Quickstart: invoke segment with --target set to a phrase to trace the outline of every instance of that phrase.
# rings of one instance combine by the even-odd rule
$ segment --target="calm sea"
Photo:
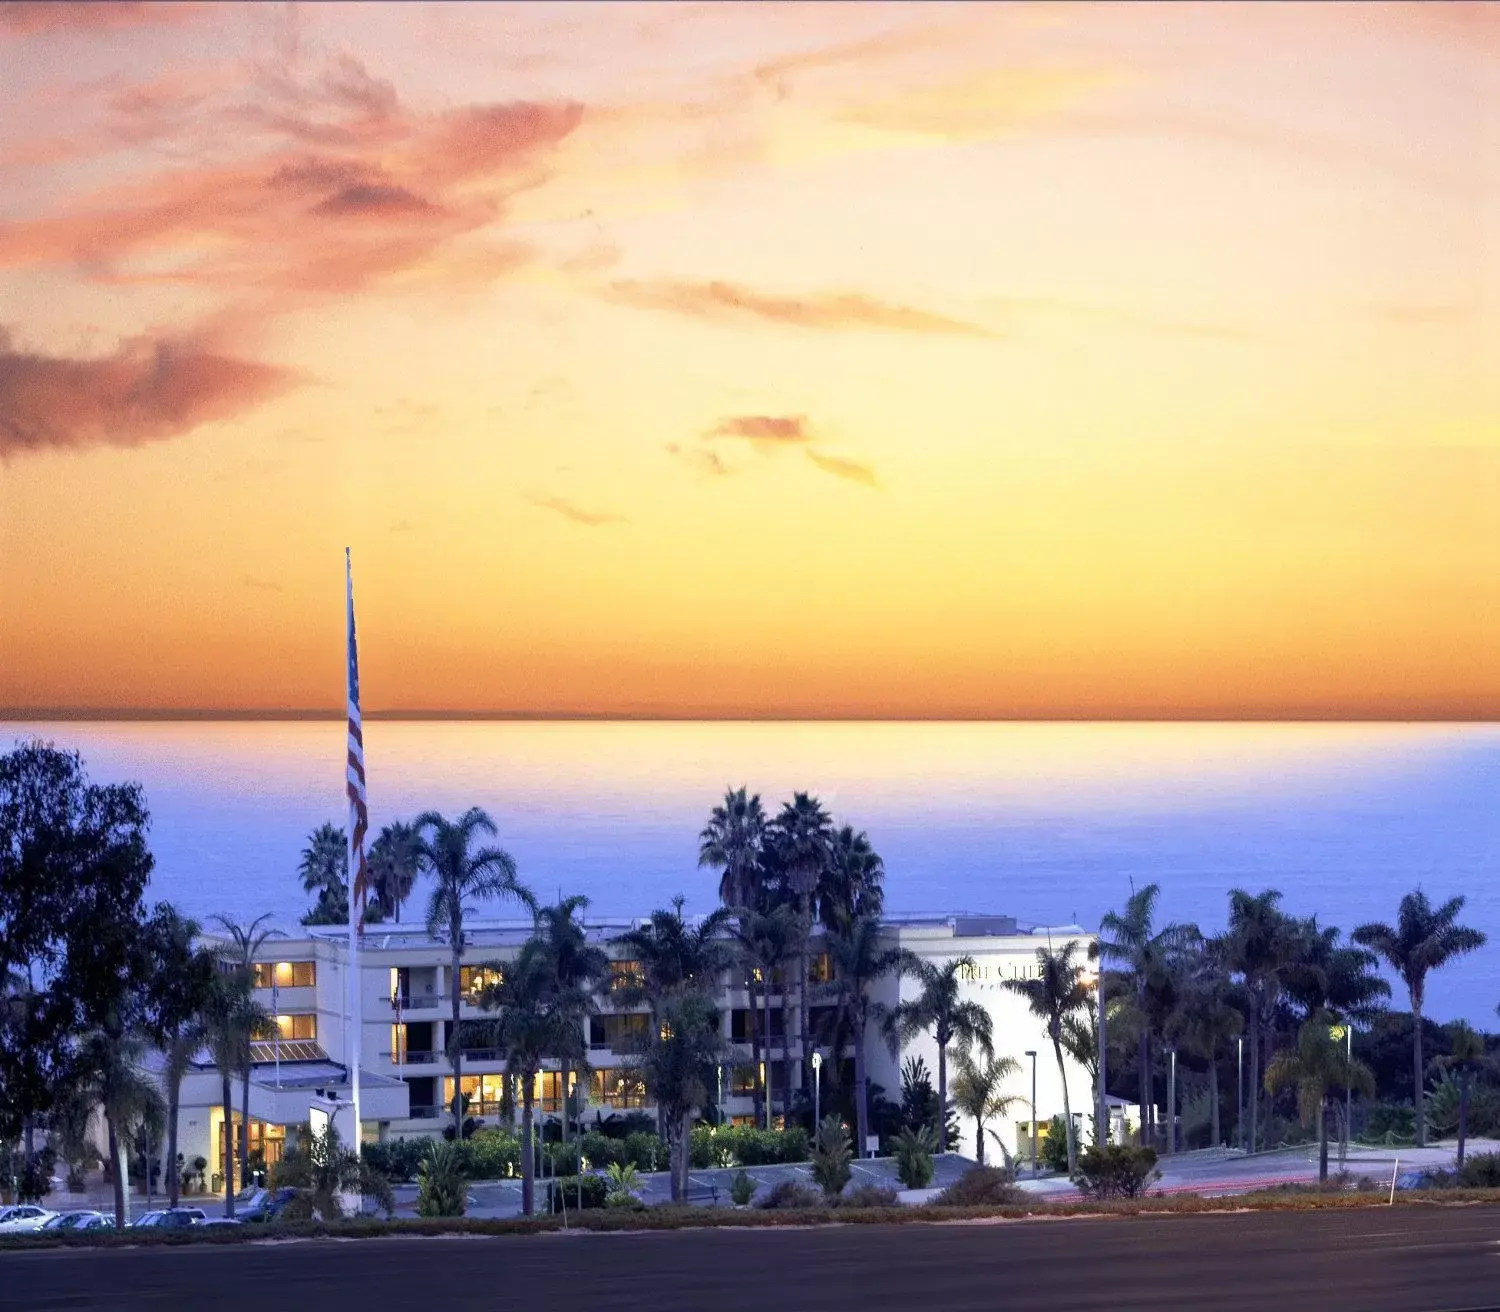
[[[1494,1027],[1500,980],[1500,725],[1241,725],[516,722],[372,723],[365,726],[372,824],[430,809],[487,808],[500,826],[501,839],[538,895],[585,892],[599,915],[641,915],[682,892],[691,911],[712,907],[717,875],[696,869],[696,833],[727,785],[747,784],[773,804],[795,789],[814,790],[840,819],[868,830],[887,867],[887,905],[895,912],[991,911],[1045,924],[1092,923],[1144,881],[1162,884],[1164,914],[1219,928],[1230,887],[1282,889],[1287,909],[1347,928],[1369,918],[1393,919],[1400,895],[1419,884],[1435,899],[1465,893],[1467,921],[1489,933],[1495,945],[1437,974],[1429,987],[1429,1012]],[[138,779],[149,793],[157,867],[151,892],[198,916],[272,913],[290,929],[307,903],[294,872],[306,832],[325,819],[344,823],[342,722],[0,724],[0,744],[32,733],[81,750],[97,780]]]

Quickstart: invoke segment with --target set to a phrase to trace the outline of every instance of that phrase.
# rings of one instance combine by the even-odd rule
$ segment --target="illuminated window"
[[[646,1102],[646,1091],[639,1079],[633,1078],[623,1069],[615,1068],[595,1069],[590,1078],[590,1101],[606,1106],[626,1109],[643,1107]]]
[[[484,989],[491,986],[498,987],[503,981],[503,973],[497,968],[490,965],[481,966],[460,966],[460,992],[472,1001],[477,999]]]
[[[644,986],[644,977],[639,962],[631,960],[610,961],[608,990],[613,993],[633,988],[638,988]]]
[[[316,1040],[317,1036],[316,1014],[281,1014],[275,1018],[280,1037],[285,1040]]]
[[[734,1095],[744,1095],[754,1093],[759,1086],[759,1072],[757,1067],[752,1064],[734,1066],[732,1070],[729,1088],[729,1092]]]
[[[822,953],[810,959],[808,966],[810,983],[821,984],[830,982],[833,977],[832,961],[827,953]]]
[[[253,985],[257,989],[314,987],[316,983],[316,963],[312,961],[291,962],[258,962],[253,965]]]

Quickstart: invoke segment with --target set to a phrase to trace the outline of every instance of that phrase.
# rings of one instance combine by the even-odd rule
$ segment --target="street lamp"
[[[1169,1155],[1175,1154],[1177,1143],[1177,1097],[1176,1093],[1177,1051],[1175,1046],[1169,1050],[1170,1056],[1168,1124],[1169,1133],[1168,1148]]]
[[[820,1075],[822,1063],[822,1054],[818,1051],[814,1051],[811,1057],[811,1063],[814,1075],[815,1089],[815,1127],[821,1123],[820,1104]]]
[[[1106,1091],[1107,1073],[1107,1046],[1105,996],[1105,974],[1101,950],[1096,979],[1097,1028],[1097,1096],[1095,1138],[1096,1146],[1102,1149],[1107,1143],[1109,1137],[1108,1108]]]
[[[1037,1140],[1036,1079],[1036,1062],[1037,1054],[1036,1050],[1026,1050],[1025,1055],[1031,1059],[1032,1071],[1030,1156],[1031,1160],[1031,1171],[1034,1178],[1037,1174]]]

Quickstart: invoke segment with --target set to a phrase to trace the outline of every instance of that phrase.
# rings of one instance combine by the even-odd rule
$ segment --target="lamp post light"
[[[1030,1144],[1031,1172],[1034,1178],[1038,1173],[1037,1159],[1037,1143],[1038,1135],[1036,1101],[1036,1062],[1037,1054],[1036,1050],[1027,1050],[1025,1055],[1031,1059],[1032,1073]]]
[[[1097,1027],[1097,1095],[1095,1135],[1096,1146],[1102,1149],[1107,1143],[1109,1137],[1108,1110],[1106,1089],[1107,1075],[1107,1045],[1105,999],[1105,972],[1101,952],[1096,981]]]
[[[1175,1046],[1169,1050],[1170,1057],[1168,1107],[1168,1155],[1174,1155],[1177,1147],[1177,1100],[1176,1087],[1177,1065],[1177,1051]]]
[[[1236,1134],[1241,1151],[1245,1151],[1245,1140],[1243,1124],[1243,1096],[1244,1092],[1243,1077],[1243,1035],[1237,1037],[1237,1085],[1236,1089],[1237,1105]]]
[[[821,1123],[820,1080],[822,1061],[821,1052],[815,1050],[810,1058],[814,1076],[815,1092],[815,1115],[814,1119],[815,1129]]]
[[[1348,1073],[1346,1069],[1346,1099],[1344,1137],[1344,1154],[1341,1158],[1341,1166],[1347,1156],[1349,1146],[1352,1140],[1352,1079],[1348,1079]],[[1348,1067],[1352,1069],[1352,1024],[1346,1024],[1345,1028],[1346,1036],[1346,1054]]]

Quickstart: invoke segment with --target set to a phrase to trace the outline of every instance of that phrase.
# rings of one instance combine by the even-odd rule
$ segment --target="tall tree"
[[[1083,967],[1079,959],[1081,949],[1077,940],[1070,940],[1058,949],[1038,948],[1036,954],[1038,971],[1036,977],[1004,980],[1005,987],[1025,998],[1033,1015],[1044,1022],[1053,1046],[1063,1093],[1069,1176],[1077,1172],[1077,1143],[1064,1062],[1062,1038],[1065,1018],[1088,1007],[1092,993],[1082,977]]]
[[[1177,1004],[1165,1028],[1166,1037],[1174,1046],[1185,1049],[1205,1061],[1208,1067],[1210,1106],[1210,1145],[1216,1147],[1221,1143],[1221,1117],[1218,1061],[1221,1053],[1241,1032],[1244,1024],[1243,1014],[1235,1005],[1235,993],[1216,943],[1210,942],[1186,979],[1177,999]]]
[[[401,907],[411,894],[420,869],[420,836],[415,825],[396,821],[384,826],[372,845],[368,857],[371,897],[379,908],[382,916],[400,922]]]
[[[491,1044],[505,1056],[507,1073],[520,1083],[522,1112],[522,1212],[528,1216],[534,1213],[535,1143],[535,1089],[537,1076],[547,1059],[570,1059],[582,1065],[587,1056],[579,1018],[581,1004],[576,991],[559,987],[555,964],[546,945],[539,938],[531,938],[512,961],[494,967],[500,981],[486,985],[480,995],[479,1005],[498,1014],[489,1027]]]
[[[1353,932],[1354,940],[1381,956],[1406,986],[1413,1015],[1413,1092],[1417,1146],[1426,1147],[1422,1022],[1427,974],[1457,957],[1476,950],[1486,943],[1485,933],[1457,923],[1467,899],[1457,895],[1434,909],[1426,894],[1419,889],[1402,897],[1395,926],[1375,922],[1362,925]]]
[[[348,858],[346,831],[327,821],[310,833],[299,862],[298,871],[305,892],[315,895],[315,906],[303,923],[336,924],[348,918]]]
[[[839,1013],[851,1036],[854,1049],[854,1099],[858,1156],[863,1156],[869,1135],[868,1088],[865,1055],[865,1039],[870,1022],[882,1023],[889,1010],[869,996],[877,982],[907,967],[915,958],[884,940],[878,920],[868,916],[839,920],[827,937],[832,969],[831,986]]]
[[[453,1111],[455,1138],[462,1138],[463,1116],[461,1008],[461,964],[466,944],[465,925],[481,902],[509,898],[535,912],[536,898],[519,880],[514,859],[497,845],[476,846],[482,837],[495,837],[498,828],[484,810],[473,806],[452,822],[435,811],[423,812],[413,823],[420,836],[418,866],[434,880],[426,912],[426,928],[428,935],[448,945],[450,952],[451,1026],[447,1042],[453,1075]]]
[[[825,929],[831,932],[858,918],[878,921],[883,912],[883,862],[864,831],[857,832],[848,824],[835,831],[829,843],[829,857],[818,892],[819,917]]]
[[[914,976],[919,988],[918,996],[899,1003],[886,1022],[887,1033],[902,1045],[930,1030],[937,1042],[939,1112],[937,1122],[940,1151],[947,1151],[948,1061],[950,1050],[966,1051],[976,1045],[987,1060],[994,1055],[992,1020],[987,1010],[977,1002],[960,998],[960,978],[977,970],[973,956],[965,955],[939,965],[914,957],[908,959],[906,972]]]
[[[580,1030],[595,1009],[594,995],[609,970],[609,956],[601,947],[589,941],[585,927],[576,917],[589,906],[589,899],[582,895],[575,895],[537,909],[535,921],[535,936],[550,967],[558,996],[574,1006],[574,1023]],[[576,1055],[570,1050],[559,1051],[562,1113],[561,1123],[562,1143],[567,1144],[570,1132],[571,1108],[570,1080]],[[581,1049],[586,1056],[586,1045]]]
[[[772,1115],[771,1072],[773,1062],[772,1047],[772,1001],[776,980],[781,977],[784,997],[786,967],[795,960],[801,938],[800,922],[794,907],[780,903],[765,910],[752,910],[743,918],[734,933],[739,953],[752,983],[757,985],[764,1009],[763,1021],[756,1030],[764,1040],[764,1078],[762,1082],[764,1125],[770,1129]],[[789,1044],[783,1027],[783,1061],[789,1067]],[[789,1097],[790,1071],[785,1072],[785,1093]],[[755,1059],[761,1061],[758,1050]]]
[[[129,1139],[137,1127],[151,1115],[163,1115],[160,1090],[154,1081],[142,1071],[142,1060],[149,1044],[139,1032],[112,1033],[97,1026],[81,1034],[75,1050],[74,1077],[88,1091],[86,1095],[101,1109],[105,1123],[112,1180],[116,1229],[123,1229],[129,1222],[127,1185]]]
[[[1316,1123],[1319,1131],[1319,1179],[1326,1182],[1328,1175],[1328,1124],[1331,1099],[1337,1091],[1350,1090],[1370,1095],[1374,1093],[1374,1079],[1367,1066],[1347,1055],[1344,1041],[1334,1037],[1334,1016],[1321,1011],[1301,1026],[1296,1047],[1282,1050],[1275,1055],[1267,1067],[1263,1081],[1267,1092],[1274,1094],[1285,1088],[1296,1088],[1301,1122],[1309,1127]]]
[[[670,992],[688,987],[711,991],[717,986],[719,975],[733,963],[734,951],[728,930],[733,916],[727,908],[719,908],[694,924],[683,915],[684,898],[675,898],[670,909],[658,909],[644,922],[621,935],[615,942],[639,965],[639,979],[619,994],[628,1003],[648,1003],[654,1012]]]
[[[258,953],[266,941],[279,935],[280,931],[268,925],[271,913],[265,913],[247,924],[241,924],[222,914],[214,917],[215,922],[227,937],[221,956],[227,967],[243,977],[245,990],[253,997],[254,981],[254,967]],[[257,1040],[274,1037],[274,1027],[280,1023],[270,1015],[256,1018],[256,1025],[245,1037],[245,1060],[240,1067],[241,1093],[240,1156],[242,1170],[247,1170],[250,1158],[250,1113],[249,1102],[252,1067],[250,1044]]]
[[[220,1076],[223,1129],[223,1185],[225,1193],[225,1216],[235,1215],[233,1182],[234,1178],[235,1137],[233,1123],[232,1079],[250,1066],[252,1039],[270,1029],[275,1020],[254,1000],[249,977],[232,964],[221,960],[214,976],[214,986],[203,1016],[207,1048]]]
[[[214,953],[197,942],[201,931],[196,922],[179,914],[170,904],[157,904],[150,936],[150,967],[146,987],[151,1040],[163,1055],[163,1080],[166,1098],[166,1137],[164,1170],[167,1177],[169,1207],[178,1206],[181,1174],[177,1167],[178,1130],[181,1084],[191,1061],[206,1040],[205,1016],[212,1003],[218,964]]]
[[[784,804],[771,826],[771,840],[790,893],[796,900],[802,925],[802,938],[798,960],[798,981],[799,1055],[804,1080],[808,1064],[809,1016],[808,996],[810,943],[813,927],[813,900],[828,869],[833,835],[832,821],[818,799],[805,792],[795,792],[791,801]]]
[[[1143,1141],[1150,1137],[1150,1122],[1154,1112],[1152,1081],[1152,1043],[1164,1015],[1170,1010],[1173,973],[1178,957],[1191,946],[1197,935],[1193,927],[1171,923],[1157,930],[1155,920],[1161,889],[1154,882],[1132,892],[1123,912],[1108,912],[1102,919],[1098,951],[1104,962],[1117,963],[1127,983],[1132,1005],[1125,1019],[1137,1035]]]
[[[1268,889],[1254,896],[1239,888],[1230,891],[1228,926],[1219,943],[1227,969],[1241,977],[1245,991],[1250,1044],[1248,1151],[1254,1152],[1258,1145],[1262,1039],[1267,1027],[1273,1023],[1276,1004],[1284,991],[1287,975],[1297,962],[1297,925],[1280,910],[1281,893]]]
[[[1020,1063],[1011,1056],[998,1056],[981,1063],[970,1053],[961,1051],[955,1056],[954,1103],[959,1113],[974,1119],[976,1136],[976,1160],[979,1166],[985,1165],[984,1138],[988,1121],[994,1118],[1007,1116],[1015,1106],[1026,1101],[1019,1095],[1009,1095],[1004,1092],[1004,1083],[1022,1073]]]
[[[1459,1088],[1456,1165],[1460,1168],[1465,1164],[1468,1132],[1468,1111],[1475,1076],[1481,1072],[1494,1072],[1497,1063],[1487,1056],[1485,1038],[1464,1021],[1458,1019],[1447,1026],[1451,1052],[1434,1060],[1434,1068],[1454,1076]]]

